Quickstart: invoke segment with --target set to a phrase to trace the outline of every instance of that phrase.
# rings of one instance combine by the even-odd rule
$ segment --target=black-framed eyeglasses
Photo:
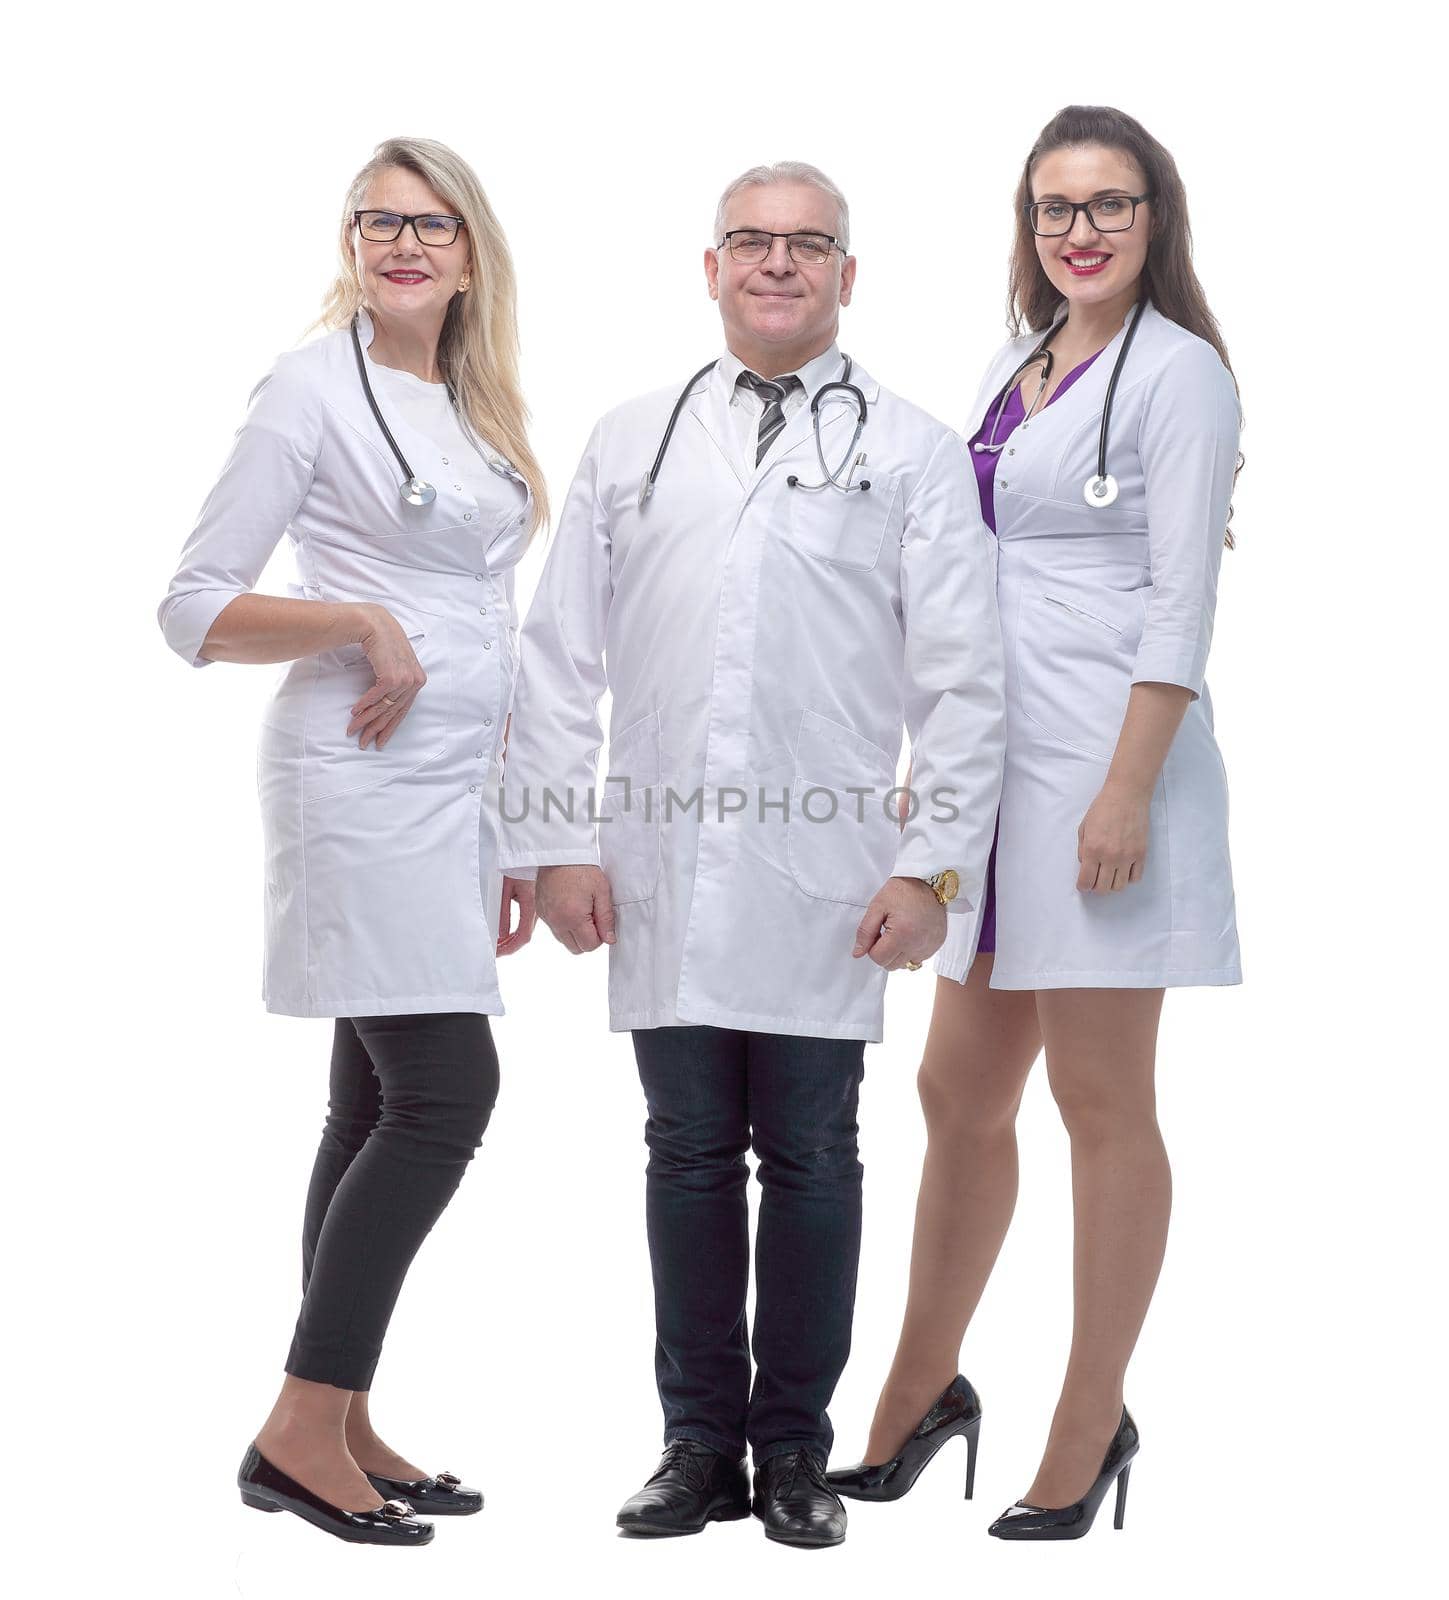
[[[758,263],[767,257],[776,238],[786,239],[789,258],[797,264],[821,265],[828,260],[833,250],[839,249],[844,253],[843,245],[832,236],[811,232],[774,233],[756,229],[737,229],[726,232],[716,249],[728,248],[734,260],[744,263]]]
[[[1029,204],[1026,209],[1034,234],[1041,236],[1058,236],[1068,234],[1074,226],[1078,214],[1085,212],[1089,222],[1095,231],[1106,233],[1126,231],[1133,226],[1137,206],[1151,199],[1150,194],[1137,195],[1113,194],[1094,198],[1084,203],[1074,203],[1064,200],[1049,200]]]
[[[377,210],[360,210],[354,213],[354,222],[364,238],[374,242],[391,242],[399,237],[405,225],[411,224],[416,237],[422,245],[443,246],[454,244],[460,229],[466,225],[461,217],[444,214],[409,215]]]

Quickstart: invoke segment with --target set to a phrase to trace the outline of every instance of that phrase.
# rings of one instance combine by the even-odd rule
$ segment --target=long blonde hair
[[[394,166],[409,170],[426,182],[465,223],[472,254],[471,285],[467,292],[454,295],[446,313],[437,348],[438,366],[475,432],[509,459],[526,481],[533,495],[532,534],[548,521],[547,485],[527,437],[528,410],[520,386],[515,274],[508,244],[476,174],[466,161],[440,142],[417,138],[393,138],[383,141],[349,186],[339,228],[339,273],[324,298],[322,313],[312,327],[345,328],[365,302],[352,244],[353,218],[377,172]]]

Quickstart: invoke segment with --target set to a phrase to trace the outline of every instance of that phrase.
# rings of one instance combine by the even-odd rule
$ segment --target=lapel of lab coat
[[[692,400],[688,407],[689,413],[713,442],[742,488],[748,482],[748,474],[729,407],[733,386],[726,377],[718,360],[709,373],[699,381],[691,391]]]

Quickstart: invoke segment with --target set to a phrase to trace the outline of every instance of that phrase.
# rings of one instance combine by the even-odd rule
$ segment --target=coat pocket
[[[789,535],[792,543],[810,556],[848,569],[869,570],[876,566],[888,527],[896,522],[896,506],[899,495],[899,478],[883,475],[872,476],[867,466],[856,471],[856,481],[870,481],[870,489],[852,488],[847,494],[828,485],[822,489],[787,488],[789,511]]]
[[[1126,712],[1137,645],[1143,623],[1143,607],[1135,592],[1026,588],[1022,592],[1016,630],[1015,663],[1021,710],[1032,723],[1060,742],[1107,762],[1113,755]]]
[[[789,870],[796,885],[810,897],[865,907],[890,875],[900,837],[900,826],[888,804],[888,796],[895,782],[895,766],[888,752],[860,734],[813,711],[803,712],[796,748],[786,843]]]
[[[650,713],[610,737],[606,782],[598,806],[600,860],[615,905],[647,901],[655,895],[661,870],[660,812],[662,803],[660,728],[657,712]]]
[[[394,611],[427,678],[407,712],[381,750],[370,744],[365,750],[358,745],[358,734],[346,734],[353,706],[376,682],[368,657],[358,644],[319,654],[307,704],[304,740],[304,803],[308,805],[391,783],[443,757],[448,749],[453,695],[452,670],[444,623],[426,627],[421,619]]]

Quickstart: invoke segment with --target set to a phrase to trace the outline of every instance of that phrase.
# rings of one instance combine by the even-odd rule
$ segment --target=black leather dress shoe
[[[310,1523],[346,1541],[373,1544],[411,1546],[428,1544],[435,1534],[432,1523],[417,1519],[410,1504],[394,1498],[373,1509],[353,1512],[330,1504],[262,1457],[254,1442],[248,1449],[236,1477],[244,1504],[266,1512],[290,1511]]]
[[[749,1483],[743,1460],[735,1460],[693,1440],[675,1440],[668,1445],[655,1472],[618,1512],[615,1522],[622,1531],[634,1535],[670,1536],[699,1533],[712,1520],[737,1520],[748,1516],[750,1508]]]
[[[367,1479],[384,1497],[404,1500],[416,1510],[433,1515],[467,1515],[481,1512],[485,1501],[481,1491],[463,1485],[457,1475],[444,1471],[435,1476],[414,1480],[399,1480],[368,1472]]]
[[[823,1463],[805,1450],[770,1457],[755,1469],[753,1513],[763,1521],[768,1539],[804,1548],[835,1546],[845,1539],[847,1520],[845,1508],[825,1479]]]
[[[965,1498],[972,1498],[977,1448],[982,1410],[976,1391],[960,1373],[933,1404],[899,1452],[886,1462],[874,1465],[863,1463],[827,1472],[827,1482],[841,1497],[886,1502],[904,1497],[946,1441],[961,1434],[967,1440],[968,1452]]]

